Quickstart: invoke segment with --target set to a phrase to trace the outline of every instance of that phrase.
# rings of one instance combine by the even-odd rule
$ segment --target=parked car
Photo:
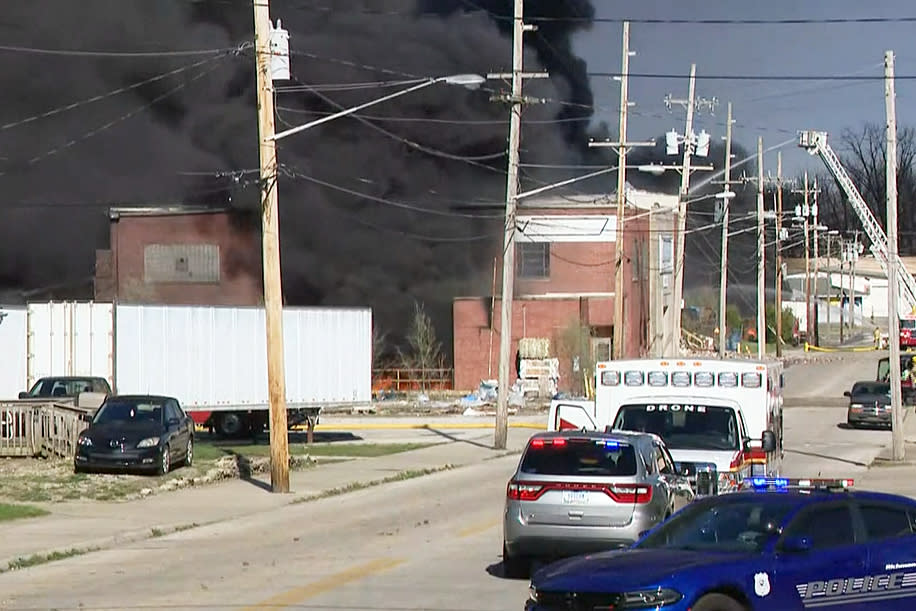
[[[503,565],[506,576],[525,576],[533,559],[560,557],[630,545],[646,530],[662,521],[691,501],[694,496],[686,477],[676,473],[674,462],[660,437],[650,433],[568,431],[536,433],[530,440],[507,487],[504,520]]]
[[[891,407],[890,384],[886,382],[868,381],[861,381],[855,383],[850,391],[844,392],[844,396],[849,397],[849,404],[847,414],[847,424],[851,427],[856,427],[862,425],[868,425],[891,426]]]
[[[192,465],[193,460],[194,422],[182,409],[177,399],[163,396],[124,395],[108,397],[95,414],[88,428],[80,433],[74,460],[74,468],[77,473],[98,470],[133,470],[150,471],[162,475],[168,473],[174,464]]]
[[[662,609],[668,611],[746,611],[752,609],[911,609],[916,603],[916,501],[903,496],[850,490],[851,481],[824,482],[751,477],[751,490],[699,499],[645,536],[629,549],[579,557],[545,567],[532,576],[527,611],[547,611],[574,609]]]
[[[37,380],[29,391],[19,392],[18,399],[53,398],[75,398],[85,392],[109,395],[112,391],[106,378],[90,376],[55,376],[53,377],[44,377]]]

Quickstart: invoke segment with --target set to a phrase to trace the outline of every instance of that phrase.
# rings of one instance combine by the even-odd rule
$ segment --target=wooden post
[[[264,297],[266,328],[267,369],[270,417],[270,446],[271,488],[274,493],[289,492],[289,454],[282,316],[283,311],[280,259],[277,180],[278,172],[276,146],[273,136],[275,132],[272,77],[270,66],[270,25],[269,0],[255,0],[253,4],[255,33],[260,163],[262,224],[262,241]]]

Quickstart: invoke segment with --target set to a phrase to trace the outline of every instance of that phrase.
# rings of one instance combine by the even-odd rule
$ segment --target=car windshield
[[[693,503],[665,523],[635,546],[640,549],[675,549],[699,551],[744,552],[752,553],[760,552],[767,543],[781,534],[781,528],[787,516],[798,504],[787,498],[776,500],[762,496],[726,501],[714,498]]]
[[[536,475],[565,476],[634,476],[637,471],[637,463],[634,449],[631,445],[612,441],[599,440],[569,441],[561,446],[550,443],[538,444],[536,439],[530,443],[520,468],[521,473]]]
[[[635,404],[621,406],[614,423],[614,429],[655,433],[660,436],[671,450],[681,449],[690,450],[731,450],[739,448],[740,438],[738,424],[734,410],[728,407],[696,405]]]
[[[900,319],[900,329],[907,329],[912,330],[916,329],[916,319]]]
[[[160,423],[162,419],[163,404],[159,403],[127,401],[110,401],[100,407],[93,420],[93,424],[102,424],[118,422],[153,422]]]

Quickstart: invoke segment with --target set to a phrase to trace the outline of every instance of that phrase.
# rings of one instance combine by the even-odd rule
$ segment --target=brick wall
[[[475,298],[458,298],[453,303],[455,389],[461,390],[475,390],[488,373],[488,357],[490,353],[490,299],[485,297]],[[520,337],[546,337],[550,339],[552,351],[560,358],[560,390],[569,390],[572,386],[571,360],[558,353],[560,349],[559,343],[563,330],[580,316],[580,300],[574,299],[534,299],[518,300],[513,303],[510,384],[516,380],[515,357]],[[491,378],[497,379],[500,335],[499,319],[502,301],[495,299],[495,317],[492,335]],[[593,311],[603,317],[612,318],[612,299],[606,299],[596,303],[588,303],[589,317]]]
[[[241,306],[260,305],[262,298],[260,258],[260,237],[256,229],[248,229],[237,224],[229,213],[219,211],[205,214],[179,214],[148,216],[123,216],[112,223],[111,237],[114,283],[118,299],[124,303],[157,303],[168,304]],[[175,245],[194,244],[218,245],[219,249],[219,283],[166,282],[146,283],[144,271],[145,247],[151,244]],[[96,286],[105,286],[105,280],[101,277]]]

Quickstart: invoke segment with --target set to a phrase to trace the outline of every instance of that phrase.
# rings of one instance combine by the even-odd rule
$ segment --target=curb
[[[495,423],[474,422],[461,424],[441,423],[414,423],[340,424],[316,425],[314,431],[337,431],[360,430],[463,430],[482,429],[495,429]],[[541,423],[510,422],[507,428],[546,430],[546,425]]]

